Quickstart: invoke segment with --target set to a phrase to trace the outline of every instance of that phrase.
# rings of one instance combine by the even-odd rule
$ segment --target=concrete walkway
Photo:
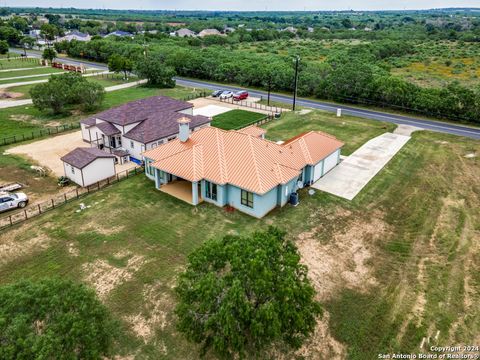
[[[0,72],[7,72],[24,71],[29,70],[42,69],[46,67],[38,66],[37,67],[21,68],[5,69],[1,69]]]
[[[330,193],[348,200],[352,200],[369,182],[393,157],[409,140],[410,136],[391,133],[386,133],[370,140],[358,149],[322,178],[312,185],[313,188]]]
[[[32,75],[28,75],[18,76],[14,77],[0,78],[0,81],[14,80],[19,79],[19,80],[27,78],[41,77],[45,77],[54,74],[54,75],[63,74],[67,72],[52,72],[50,73],[36,74]]]

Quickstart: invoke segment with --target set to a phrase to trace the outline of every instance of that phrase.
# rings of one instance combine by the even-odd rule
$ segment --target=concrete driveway
[[[353,199],[408,141],[411,137],[405,135],[393,133],[386,133],[368,141],[328,173],[322,178],[312,185],[312,187],[349,200]]]

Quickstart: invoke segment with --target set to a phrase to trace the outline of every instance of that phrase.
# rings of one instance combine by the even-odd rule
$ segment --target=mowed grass
[[[40,75],[44,74],[46,76],[53,73],[62,72],[62,71],[63,70],[54,68],[48,67],[40,67],[36,68],[27,70],[20,70],[10,71],[0,72],[0,81],[5,78],[20,77],[32,75]],[[19,79],[15,81],[21,82],[19,81],[24,81],[23,79]],[[37,77],[37,79],[39,78],[41,77]]]
[[[349,116],[343,116],[338,119],[334,113],[318,110],[312,110],[311,112],[302,114],[298,112],[285,112],[279,120],[274,120],[263,126],[267,131],[266,138],[275,141],[285,141],[302,133],[314,130],[328,133],[335,136],[346,144],[342,150],[342,154],[348,155],[369,139],[377,136],[383,133],[392,131],[396,128],[395,124],[385,122],[373,121],[368,121],[360,118]]]
[[[1,59],[0,62],[0,70],[7,69],[20,68],[41,67],[41,66],[38,59]]]
[[[114,347],[119,355],[133,355],[140,358],[199,359],[198,348],[188,342],[176,331],[173,310],[176,301],[173,289],[177,276],[184,268],[188,254],[209,238],[229,234],[244,234],[273,224],[286,230],[293,241],[306,237],[312,246],[323,250],[318,253],[320,273],[314,275],[321,286],[335,288],[327,297],[323,292],[322,302],[329,316],[328,331],[345,350],[342,358],[372,360],[378,353],[397,352],[418,352],[422,337],[434,338],[439,330],[438,344],[474,343],[480,332],[480,271],[480,253],[478,247],[480,228],[480,183],[478,158],[464,158],[467,153],[480,153],[478,141],[440,134],[421,132],[416,134],[395,157],[352,202],[317,191],[312,197],[305,189],[300,191],[300,205],[275,210],[261,221],[238,212],[230,213],[207,203],[194,207],[156,190],[152,181],[141,175],[59,208],[0,235],[0,283],[10,283],[23,278],[37,279],[48,276],[57,276],[84,282],[104,291],[112,281],[114,286],[102,299],[122,325],[123,334]],[[346,149],[358,148],[361,138],[380,133],[386,124],[351,118],[333,119],[316,111],[296,120],[293,115],[267,125],[276,138],[286,138],[312,128],[329,132],[347,141]],[[328,351],[329,340],[327,336],[307,345],[308,358],[339,358]],[[369,254],[358,265],[355,253],[363,254],[366,248]],[[80,201],[92,207],[77,214]],[[349,233],[356,247],[344,239]],[[346,268],[340,260],[346,252]],[[329,265],[328,257],[338,259]],[[87,279],[93,271],[96,280]],[[132,266],[133,259],[140,266]]]
[[[63,115],[52,115],[48,113],[39,111],[31,105],[8,108],[0,110],[0,146],[4,137],[23,136],[21,135],[31,136],[32,132],[38,132],[38,130],[58,125],[79,123],[77,122],[90,114],[79,113]],[[193,89],[179,86],[172,89],[158,89],[139,86],[115,91],[106,94],[105,100],[101,108],[97,112],[134,100],[151,96],[162,95],[182,99],[188,96],[194,95]],[[8,91],[18,92],[27,91],[32,87],[27,85],[22,88],[12,88]],[[201,89],[196,89],[195,93],[201,92]]]
[[[262,119],[267,116],[264,114],[243,110],[235,109],[213,117],[211,125],[225,130],[229,130],[242,128]]]

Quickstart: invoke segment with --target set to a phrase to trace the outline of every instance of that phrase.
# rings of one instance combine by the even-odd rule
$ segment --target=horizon
[[[425,0],[409,1],[393,0],[389,1],[379,0],[368,1],[364,0],[354,2],[360,5],[352,6],[352,0],[339,0],[335,2],[335,6],[328,4],[318,4],[323,2],[304,0],[299,0],[292,6],[291,2],[279,1],[272,6],[271,2],[267,0],[260,0],[253,2],[248,2],[237,0],[232,1],[227,4],[216,0],[206,0],[202,2],[202,7],[197,6],[198,2],[191,0],[179,0],[174,3],[145,0],[130,1],[130,0],[119,3],[111,0],[102,1],[86,0],[81,2],[74,0],[64,1],[38,0],[34,2],[29,0],[3,0],[0,4],[9,8],[40,8],[63,9],[92,10],[149,11],[190,11],[223,12],[338,12],[353,11],[357,12],[388,11],[426,11],[452,9],[466,9],[480,10],[479,2],[475,0],[452,1],[448,0]]]

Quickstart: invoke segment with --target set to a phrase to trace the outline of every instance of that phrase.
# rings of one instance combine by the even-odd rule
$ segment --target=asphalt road
[[[463,136],[476,139],[480,139],[480,128],[471,127],[429,120],[419,119],[411,116],[399,115],[341,105],[333,105],[329,103],[318,101],[302,99],[297,99],[297,105],[302,106],[329,111],[336,112],[338,108],[342,109],[342,114],[350,115],[370,119],[388,122],[392,123],[409,125],[433,131]],[[240,88],[236,87],[215,84],[203,81],[194,80],[177,77],[176,80],[179,85],[194,87],[199,87],[213,90],[218,88],[235,91],[240,90]],[[82,65],[101,70],[107,69],[107,65],[69,58],[60,58],[61,62],[77,65]],[[292,104],[292,97],[287,95],[271,94],[271,101],[281,102],[287,104]],[[266,97],[267,93],[262,91],[254,90],[248,90],[251,95],[259,97]],[[40,54],[26,51],[29,56],[40,57]],[[21,53],[24,50],[11,49],[10,52]]]

